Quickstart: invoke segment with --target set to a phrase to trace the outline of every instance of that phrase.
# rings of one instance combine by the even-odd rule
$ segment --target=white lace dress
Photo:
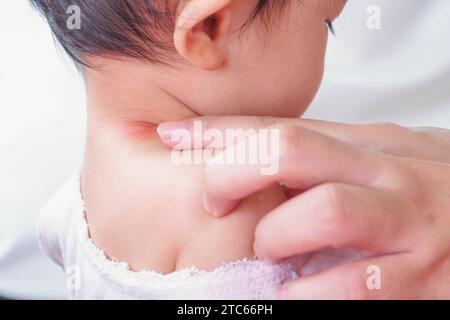
[[[67,286],[70,299],[239,299],[248,300],[273,299],[282,284],[297,277],[301,273],[311,273],[355,257],[353,251],[329,252],[316,256],[305,265],[305,257],[293,258],[281,264],[272,265],[255,259],[247,259],[226,264],[212,271],[202,271],[194,267],[178,271],[165,275],[152,271],[132,272],[126,263],[108,259],[102,250],[96,247],[90,238],[85,216],[84,204],[80,192],[79,174],[76,174],[62,187],[41,212],[38,219],[37,230],[40,246],[51,259],[63,268],[67,276]]]

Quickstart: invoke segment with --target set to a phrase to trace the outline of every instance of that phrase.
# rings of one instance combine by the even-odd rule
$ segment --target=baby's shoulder
[[[252,246],[255,228],[259,220],[267,213],[286,199],[281,188],[277,186],[245,199],[233,213],[221,219],[214,218],[204,210],[202,203],[202,195],[204,191],[204,171],[201,162],[195,161],[195,156],[191,153],[173,153],[161,145],[139,146],[129,149],[124,148],[115,154],[111,154],[103,160],[98,159],[85,169],[84,187],[87,216],[93,241],[110,256],[129,263],[133,270],[147,269],[167,273],[195,265],[204,269],[212,269],[224,262],[230,262],[253,256]]]
[[[136,270],[147,269],[163,272],[173,271],[177,253],[182,243],[189,237],[192,226],[207,215],[202,209],[201,198],[203,187],[203,167],[196,165],[177,164],[172,160],[171,151],[160,145],[136,145],[113,151],[108,156],[94,157],[95,161],[87,161],[84,168],[83,185],[83,193],[91,236],[96,244],[105,251],[108,256],[117,258],[118,260],[130,262],[131,267]]]

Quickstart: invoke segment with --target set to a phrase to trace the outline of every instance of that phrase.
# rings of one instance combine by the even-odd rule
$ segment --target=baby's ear
[[[231,14],[230,3],[235,0],[188,0],[181,1],[178,10],[174,35],[174,45],[179,54],[193,65],[204,70],[213,70],[220,67],[226,62],[228,54],[228,40],[230,33],[230,16]]]

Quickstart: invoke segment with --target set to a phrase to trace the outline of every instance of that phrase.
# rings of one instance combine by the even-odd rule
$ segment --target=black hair
[[[180,0],[30,0],[33,6],[45,17],[49,24],[56,40],[72,59],[78,64],[87,65],[83,60],[83,56],[100,56],[127,57],[154,63],[163,63],[167,53],[173,50],[173,45],[167,36],[168,32],[173,31],[174,25],[174,7]],[[288,0],[259,0],[254,10],[250,15],[246,24],[261,14],[283,6]],[[68,28],[67,22],[70,15],[70,8],[77,8],[80,14],[81,28]]]

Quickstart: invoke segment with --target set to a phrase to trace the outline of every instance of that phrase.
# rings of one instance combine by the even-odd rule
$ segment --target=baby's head
[[[347,0],[58,0],[31,0],[46,17],[57,39],[70,56],[82,67],[89,86],[89,78],[106,80],[113,83],[115,79],[125,87],[130,84],[137,88],[132,91],[137,94],[139,87],[159,88],[200,115],[263,115],[295,117],[303,113],[317,92],[322,76],[329,24],[338,16]],[[81,14],[80,29],[67,27],[76,20],[77,8]]]

